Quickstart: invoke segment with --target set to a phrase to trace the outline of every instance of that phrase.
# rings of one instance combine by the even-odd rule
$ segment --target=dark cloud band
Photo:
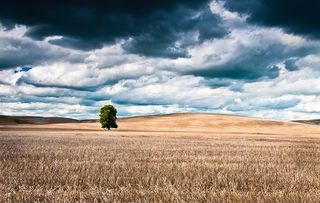
[[[224,36],[226,32],[223,28],[219,27],[219,23],[217,17],[209,11],[209,0],[200,0],[196,1],[188,0],[165,0],[151,1],[141,0],[133,1],[129,0],[93,1],[35,1],[37,0],[25,1],[13,0],[0,2],[0,19],[7,28],[12,28],[14,24],[20,24],[27,25],[29,28],[27,35],[34,39],[41,40],[46,37],[57,35],[63,38],[49,41],[54,44],[75,49],[88,50],[96,48],[100,48],[105,44],[115,43],[118,39],[130,39],[123,46],[128,52],[151,56],[175,58],[188,56],[186,46],[190,45],[190,40],[184,38],[184,34],[192,32],[198,33],[199,37],[199,41],[211,38]]]
[[[320,1],[316,0],[306,0],[304,1],[298,0],[235,0],[226,0],[226,7],[230,10],[249,14],[248,22],[270,26],[275,26],[284,28],[286,31],[307,36],[320,39]]]

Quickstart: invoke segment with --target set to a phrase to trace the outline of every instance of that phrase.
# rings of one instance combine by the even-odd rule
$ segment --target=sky
[[[111,0],[107,1],[91,0],[71,0],[67,1],[45,0],[5,0],[0,2],[0,115],[61,116],[82,119],[97,118],[101,106],[111,103],[117,108],[119,117],[152,114],[162,114],[184,112],[198,112],[232,114],[281,120],[310,119],[320,118],[320,1],[316,0],[192,0]]]

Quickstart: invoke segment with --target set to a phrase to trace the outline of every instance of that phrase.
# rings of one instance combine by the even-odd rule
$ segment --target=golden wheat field
[[[235,116],[204,114],[176,114],[161,116],[140,117],[118,120],[119,128],[111,131],[100,130],[98,123],[81,123],[38,125],[25,124],[0,126],[0,202],[320,202],[320,127],[313,125],[280,122]]]

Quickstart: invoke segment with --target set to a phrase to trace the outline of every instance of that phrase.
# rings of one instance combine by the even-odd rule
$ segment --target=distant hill
[[[191,113],[185,113],[181,114],[154,115],[150,116],[141,116],[126,118],[119,118],[117,122],[119,127],[109,132],[102,129],[97,120],[87,120],[83,121],[74,119],[51,117],[30,117],[24,116],[20,117],[0,116],[0,131],[57,131],[97,132],[106,134],[117,132],[124,136],[136,135],[143,136],[149,133],[156,136],[175,136],[175,134],[184,134],[184,136],[201,136],[205,137],[210,135],[214,137],[219,136],[239,135],[250,136],[259,136],[270,135],[277,137],[281,135],[288,136],[320,136],[320,125],[312,125],[306,126],[305,124],[290,122],[276,121],[264,119],[231,115],[215,114]],[[137,135],[133,132],[139,132]]]
[[[6,125],[25,124],[47,124],[66,123],[88,123],[95,122],[97,121],[93,119],[91,120],[78,120],[69,118],[59,117],[48,117],[28,116],[10,116],[0,115],[0,125]]]
[[[51,117],[29,116],[14,116],[0,115],[0,125],[5,125],[26,124],[48,124],[69,123],[94,123],[99,121],[97,119],[93,119],[79,120],[70,118],[60,117]],[[198,115],[195,113],[196,114],[189,113],[191,114],[185,113],[181,113],[179,114],[175,114],[157,115],[139,116],[120,118],[120,120],[132,120],[150,118],[160,118],[164,116],[165,117],[170,116],[168,117],[174,116],[172,117],[180,116],[178,117],[185,115],[185,116],[192,115]],[[320,119],[317,119],[313,120],[295,120],[291,122],[294,122],[307,124],[311,124],[320,125]],[[209,114],[203,114],[206,115],[211,115]],[[211,114],[214,115],[216,114]]]
[[[295,122],[307,124],[320,125],[320,119],[314,119],[312,120],[296,120],[292,121]]]

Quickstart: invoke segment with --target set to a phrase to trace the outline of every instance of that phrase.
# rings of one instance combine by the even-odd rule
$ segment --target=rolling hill
[[[282,135],[301,136],[308,134],[308,136],[320,136],[320,127],[316,125],[309,125],[301,123],[277,121],[255,118],[231,115],[194,113],[183,113],[181,114],[174,114],[147,116],[142,116],[125,118],[121,118],[117,120],[119,127],[116,129],[112,129],[109,133],[123,133],[127,134],[140,132],[141,133],[148,133],[160,135],[168,135],[171,133],[182,135],[203,136],[217,134],[242,135],[273,135],[278,136]],[[82,121],[68,118],[46,117],[0,117],[0,130],[8,130],[63,131],[87,131],[104,132],[104,130],[100,128],[100,124],[95,120],[90,120]]]
[[[320,119],[314,119],[310,120],[294,120],[293,122],[301,123],[308,124],[316,125],[320,125]]]
[[[10,116],[0,115],[0,125],[6,125],[25,124],[47,124],[66,123],[76,123],[91,122],[95,122],[95,120],[78,120],[69,118],[59,117],[49,117],[29,116]]]

